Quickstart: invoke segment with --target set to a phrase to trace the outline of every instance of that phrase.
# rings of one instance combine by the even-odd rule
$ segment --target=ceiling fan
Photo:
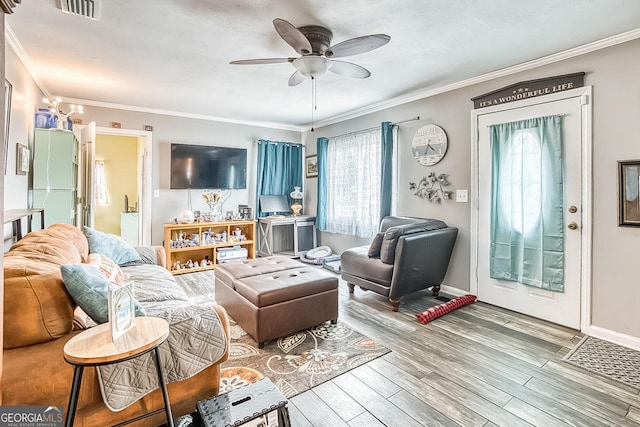
[[[387,44],[390,40],[390,36],[383,34],[375,34],[352,38],[331,46],[333,34],[329,29],[318,25],[305,26],[297,28],[286,20],[277,18],[273,20],[274,27],[283,40],[296,50],[302,56],[295,58],[266,58],[231,61],[230,64],[245,65],[281,63],[287,62],[292,63],[296,70],[290,77],[288,82],[289,86],[295,86],[301,83],[307,78],[314,79],[322,75],[328,70],[340,75],[361,79],[368,78],[371,74],[367,69],[351,62],[341,61],[333,59],[360,54],[373,50]]]

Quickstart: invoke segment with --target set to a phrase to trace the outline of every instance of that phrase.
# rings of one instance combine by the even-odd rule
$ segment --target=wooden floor
[[[580,332],[481,303],[477,303],[457,310],[426,325],[417,322],[414,314],[439,303],[426,291],[417,293],[401,304],[399,313],[392,312],[384,297],[356,288],[355,296],[349,296],[346,284],[341,280],[339,320],[391,349],[390,353],[292,398],[289,405],[293,426],[449,426],[590,426],[640,426],[640,390],[594,375],[560,360],[583,337]]]

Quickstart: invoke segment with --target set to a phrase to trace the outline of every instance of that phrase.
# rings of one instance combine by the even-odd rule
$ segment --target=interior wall
[[[94,210],[95,215],[94,222],[94,228],[103,232],[120,235],[120,213],[124,211],[124,196],[128,195],[129,207],[133,208],[138,201],[138,138],[125,136],[96,134],[95,160],[104,160],[108,197],[108,205],[95,205]]]
[[[230,210],[236,212],[239,204],[249,204],[255,215],[255,182],[256,158],[255,141],[262,139],[300,143],[300,132],[180,117],[86,106],[82,118],[85,123],[95,121],[97,126],[110,127],[110,122],[120,122],[123,129],[142,129],[146,125],[153,126],[152,185],[154,190],[158,190],[159,196],[153,197],[150,209],[152,216],[151,240],[153,245],[162,245],[164,228],[163,224],[171,221],[178,216],[181,211],[188,208],[189,190],[170,190],[170,143],[180,143],[247,148],[247,189],[231,191],[223,206],[223,211]],[[191,190],[192,210],[209,211],[208,207],[201,196],[203,190]]]
[[[34,119],[34,113],[40,105],[43,94],[17,56],[11,48],[5,48],[5,55],[6,60],[4,69],[6,79],[12,84],[12,92],[9,139],[6,162],[7,168],[4,177],[4,191],[3,198],[5,210],[12,209],[23,209],[30,206],[28,189],[32,174],[22,175],[16,174],[16,143],[26,144],[30,148],[33,159]],[[8,250],[11,244],[11,224],[3,226],[4,251]],[[22,221],[23,233],[26,233],[26,221]]]
[[[450,201],[437,205],[414,196],[408,188],[408,182],[417,180],[432,171],[450,174],[451,190],[470,189],[471,177],[470,144],[471,138],[470,113],[473,107],[471,98],[517,82],[585,71],[585,85],[593,85],[593,225],[592,284],[587,283],[592,292],[592,325],[640,339],[640,314],[634,303],[640,299],[640,288],[637,284],[640,268],[637,255],[640,251],[640,227],[617,227],[617,160],[640,159],[640,146],[637,135],[640,131],[640,84],[636,73],[640,66],[640,40],[635,40],[559,62],[430,97],[351,120],[317,129],[314,133],[307,132],[302,136],[309,154],[316,153],[316,137],[330,136],[378,125],[382,121],[401,121],[420,115],[421,121],[404,124],[399,127],[398,142],[400,166],[398,200],[399,214],[442,219],[451,225],[459,227],[459,234],[450,266],[444,284],[468,291],[470,287],[470,204]],[[425,167],[418,164],[411,155],[411,140],[416,130],[424,123],[434,123],[443,127],[448,135],[449,147],[445,158],[435,166]],[[339,251],[345,250],[350,239],[322,232],[322,242]],[[307,208],[316,210],[317,178],[305,179]],[[469,194],[469,200],[477,195]]]

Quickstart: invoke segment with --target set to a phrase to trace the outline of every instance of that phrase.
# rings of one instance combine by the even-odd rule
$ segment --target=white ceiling
[[[365,34],[385,33],[391,36],[390,43],[376,50],[344,59],[365,67],[372,72],[371,78],[360,80],[328,73],[317,80],[317,100],[316,121],[325,121],[418,91],[430,90],[634,30],[640,26],[640,1],[630,0],[321,0],[102,0],[101,21],[65,14],[57,6],[57,0],[30,0],[18,5],[14,14],[6,16],[9,43],[15,45],[45,92],[91,105],[117,106],[145,111],[165,110],[180,115],[298,128],[307,127],[311,120],[311,85],[309,80],[290,88],[286,82],[295,69],[288,63],[264,65],[229,65],[231,60],[270,57],[295,57],[296,52],[278,36],[272,24],[273,18],[282,18],[297,26],[320,24],[333,31],[333,44]]]

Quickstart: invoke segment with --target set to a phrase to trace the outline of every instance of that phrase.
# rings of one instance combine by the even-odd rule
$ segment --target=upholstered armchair
[[[381,221],[380,230],[370,246],[365,246],[349,249],[341,254],[342,277],[348,284],[350,293],[354,294],[355,285],[388,297],[394,311],[398,311],[401,298],[406,295],[424,289],[432,288],[433,295],[437,296],[446,273],[457,236],[458,228],[450,227],[440,220],[387,216]]]

